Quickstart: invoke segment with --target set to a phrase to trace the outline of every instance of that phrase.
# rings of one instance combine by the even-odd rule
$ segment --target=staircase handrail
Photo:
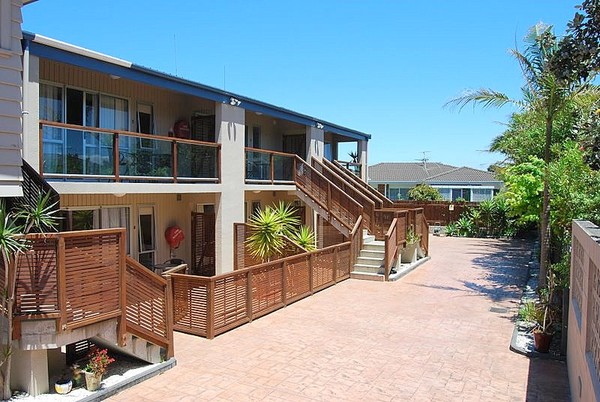
[[[354,187],[361,190],[366,191],[372,199],[376,201],[376,207],[379,208],[389,207],[394,203],[386,197],[367,183],[358,177],[352,174],[345,168],[338,163],[340,162],[334,162],[327,160],[325,157],[323,160],[325,165],[331,168],[336,170],[339,174],[346,178]]]
[[[317,166],[328,172],[328,174],[335,180],[328,179],[341,188],[344,186],[344,190],[351,192],[351,196],[355,199],[360,199],[360,203],[363,207],[363,222],[368,218],[365,227],[370,230],[375,217],[374,215],[376,206],[374,201],[350,183],[344,180],[340,175],[317,159],[313,157],[311,160],[313,167]],[[340,186],[336,183],[342,184]],[[333,181],[337,181],[337,183]]]
[[[308,191],[303,191],[318,204],[336,218],[347,230],[352,230],[354,225],[350,225],[343,217],[336,213],[332,207],[332,193],[335,192],[339,194],[341,198],[345,199],[348,203],[353,205],[359,212],[355,214],[348,210],[349,215],[354,215],[352,221],[356,223],[355,219],[362,215],[363,209],[362,205],[350,197],[342,190],[300,157],[296,155],[296,165],[294,171],[294,181],[297,187],[303,188]],[[322,179],[327,185],[325,202],[318,197],[314,197],[308,189],[304,188],[302,184],[298,179],[298,171],[302,166],[305,166],[311,173],[316,175]]]

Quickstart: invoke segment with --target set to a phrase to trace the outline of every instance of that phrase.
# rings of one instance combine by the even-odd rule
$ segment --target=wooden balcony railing
[[[210,338],[220,334],[310,295],[345,279],[349,278],[354,256],[358,255],[362,238],[360,217],[352,233],[350,241],[315,251],[299,254],[213,277],[205,277],[177,274],[172,274],[174,302],[174,326],[176,330]]]
[[[152,135],[44,121],[40,121],[39,132],[41,148],[39,165],[41,174],[46,178],[81,179],[98,181],[173,182],[208,182],[215,183],[220,181],[220,144],[175,138],[166,136]]]
[[[126,261],[125,229],[102,229],[97,230],[27,235],[31,248],[19,256],[16,275],[15,331],[13,335],[16,340],[20,337],[19,324],[24,320],[47,319],[57,319],[57,331],[67,331],[87,326],[109,319],[116,319],[118,324],[118,338],[121,343],[125,333],[130,332],[166,348],[168,354],[172,355],[172,327],[169,322],[171,293],[167,282],[146,269]],[[4,266],[0,263],[0,277],[4,278]]]
[[[265,150],[254,148],[246,148],[246,183],[263,184],[293,184],[294,180],[295,162],[296,156],[292,154],[274,151]]]

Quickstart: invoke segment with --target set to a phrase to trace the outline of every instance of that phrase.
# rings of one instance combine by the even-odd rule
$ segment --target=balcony
[[[296,154],[291,154],[273,151],[264,150],[253,148],[246,148],[246,174],[245,181],[249,184],[294,184],[294,177]]]
[[[175,138],[171,137],[79,126],[45,121],[41,121],[39,130],[42,150],[40,154],[40,172],[46,179],[80,180],[104,182],[175,182],[196,183],[200,182],[215,183],[220,182],[220,144]]]

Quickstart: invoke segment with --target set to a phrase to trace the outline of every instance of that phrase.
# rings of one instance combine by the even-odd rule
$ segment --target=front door
[[[192,212],[192,258],[191,269],[193,274],[204,276],[214,276],[216,271],[215,244],[215,217],[214,208],[209,212],[205,205],[204,208],[205,212]]]

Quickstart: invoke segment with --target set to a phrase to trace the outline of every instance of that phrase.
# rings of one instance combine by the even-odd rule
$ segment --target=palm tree
[[[2,333],[0,337],[5,340],[0,353],[0,375],[3,385],[2,389],[3,399],[11,399],[10,378],[12,350],[13,312],[16,299],[16,285],[19,255],[29,250],[30,244],[24,235],[33,231],[42,232],[55,230],[57,225],[56,208],[56,203],[50,203],[50,192],[45,196],[40,195],[34,205],[19,202],[13,210],[8,210],[4,201],[0,201],[0,265],[3,269],[3,286],[0,297],[1,303],[0,308],[6,316],[6,325],[2,327]]]
[[[488,89],[471,90],[445,104],[457,106],[461,109],[468,104],[479,105],[485,108],[492,107],[496,108],[511,104],[524,111],[531,112],[543,117],[545,125],[544,160],[545,165],[542,208],[541,216],[540,286],[545,286],[549,262],[550,232],[550,223],[549,164],[551,157],[552,134],[555,117],[570,104],[590,89],[591,76],[585,80],[573,81],[558,78],[552,67],[553,58],[560,52],[559,42],[553,32],[552,26],[540,23],[531,28],[525,39],[527,46],[523,53],[515,49],[510,51],[519,64],[525,82],[522,88],[522,99],[516,100],[509,97],[503,93]]]

